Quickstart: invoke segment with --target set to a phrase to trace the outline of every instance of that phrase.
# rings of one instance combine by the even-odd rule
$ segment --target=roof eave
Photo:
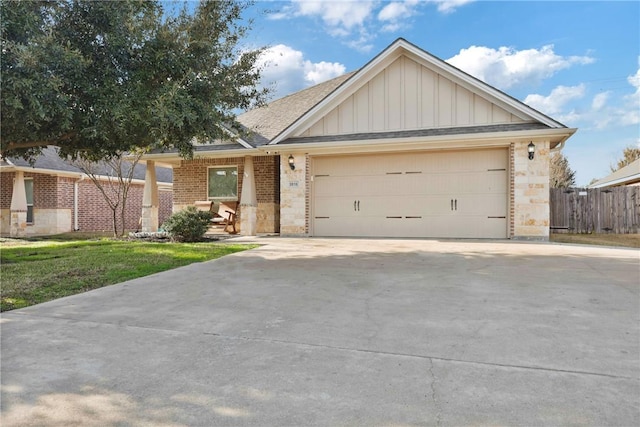
[[[640,173],[636,174],[609,181],[601,182],[597,182],[593,184],[588,186],[588,188],[602,188],[627,184],[635,184],[636,182],[640,182]]]
[[[12,165],[8,166],[4,166],[0,167],[0,171],[6,172],[15,171],[29,172],[43,174],[72,178],[80,178],[87,175],[81,172],[65,171],[50,169],[26,166],[21,166]]]
[[[216,158],[239,157],[243,157],[249,155],[255,155],[262,154],[263,151],[256,148],[240,148],[236,149],[207,151],[205,150],[194,152],[193,159],[202,158]],[[170,153],[167,152],[163,153],[152,153],[143,155],[140,159],[140,162],[146,164],[147,161],[153,161],[158,165],[172,168],[180,165],[181,161],[185,159],[178,153],[172,152]]]
[[[572,135],[577,130],[570,128],[562,128],[560,129],[545,129],[504,132],[494,132],[412,137],[396,138],[367,139],[344,141],[328,141],[305,143],[284,144],[277,146],[282,151],[292,152],[337,153],[354,153],[384,151],[408,151],[430,149],[501,147],[507,146],[512,142],[518,140],[548,141],[554,146],[560,144]],[[274,153],[274,146],[265,146],[258,149],[266,153]]]

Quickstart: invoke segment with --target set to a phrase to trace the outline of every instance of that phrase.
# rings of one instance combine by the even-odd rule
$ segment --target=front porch
[[[280,157],[276,155],[265,155],[229,157],[220,157],[208,155],[186,160],[176,156],[163,158],[159,160],[149,158],[144,160],[147,164],[147,171],[152,171],[156,163],[173,168],[173,213],[178,212],[189,206],[195,206],[200,202],[231,202],[235,203],[236,220],[235,224],[236,234],[242,235],[275,234],[280,233]],[[157,216],[157,185],[153,172],[149,172],[145,178],[145,189],[143,201],[141,231],[146,232],[156,232],[159,227]],[[220,236],[229,234],[224,228],[213,226],[206,235]]]

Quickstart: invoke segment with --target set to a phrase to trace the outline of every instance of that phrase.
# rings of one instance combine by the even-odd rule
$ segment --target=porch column
[[[141,231],[146,232],[157,232],[158,230],[159,202],[157,181],[156,179],[155,162],[153,161],[147,161],[146,164],[145,183],[144,188],[142,206],[142,218]]]
[[[14,182],[11,202],[10,207],[10,237],[21,237],[26,234],[27,214],[27,203],[25,186],[24,181],[24,175],[23,171],[16,171]]]
[[[240,223],[240,233],[243,235],[247,235],[252,236],[256,235],[257,223],[257,201],[253,162],[252,156],[245,156],[244,167],[244,173],[241,199],[240,204],[241,210],[240,214],[241,218]]]

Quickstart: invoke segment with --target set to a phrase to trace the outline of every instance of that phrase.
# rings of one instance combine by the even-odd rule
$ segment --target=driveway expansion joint
[[[430,389],[431,387],[431,398],[436,408],[436,426],[441,426],[442,408],[437,398],[435,384],[437,380],[433,370],[434,366],[433,365],[433,359],[429,357],[429,372],[431,376]]]
[[[499,363],[485,362],[417,354],[386,351],[320,344],[288,340],[254,337],[229,335],[211,332],[199,332],[205,335],[217,337],[222,339],[248,341],[265,342],[274,344],[295,345],[304,346],[334,350],[366,353],[391,356],[421,359],[428,359],[431,364],[434,360],[445,362],[478,365],[484,366],[559,373],[566,374],[583,375],[635,381],[640,382],[640,377],[633,377],[586,371],[561,369],[536,366],[515,365]],[[4,313],[2,317],[13,316],[20,316],[47,319],[54,319],[77,323],[84,323],[98,325],[106,325],[119,328],[143,329],[167,333],[186,335],[192,334],[191,331],[135,325],[130,324],[88,320],[59,316],[49,316],[20,312],[10,313]]]
[[[265,342],[275,344],[294,345],[312,347],[333,350],[366,353],[390,356],[412,358],[433,361],[467,364],[511,369],[528,370],[559,373],[564,374],[583,375],[635,381],[640,382],[640,377],[636,378],[632,377],[586,371],[561,369],[536,366],[515,365],[499,363],[484,362],[441,357],[407,353],[393,352],[377,350],[337,346],[296,341],[255,337],[241,336],[234,336],[210,332],[204,332],[204,334],[217,337],[222,339],[248,341]]]

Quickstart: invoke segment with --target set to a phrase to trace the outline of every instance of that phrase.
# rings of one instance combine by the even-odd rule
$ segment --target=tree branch
[[[27,141],[23,142],[19,142],[11,141],[7,143],[2,145],[2,154],[8,151],[22,149],[26,149],[33,148],[51,146],[49,145],[57,146],[61,142],[68,140],[76,136],[76,132],[65,134],[53,140]]]

